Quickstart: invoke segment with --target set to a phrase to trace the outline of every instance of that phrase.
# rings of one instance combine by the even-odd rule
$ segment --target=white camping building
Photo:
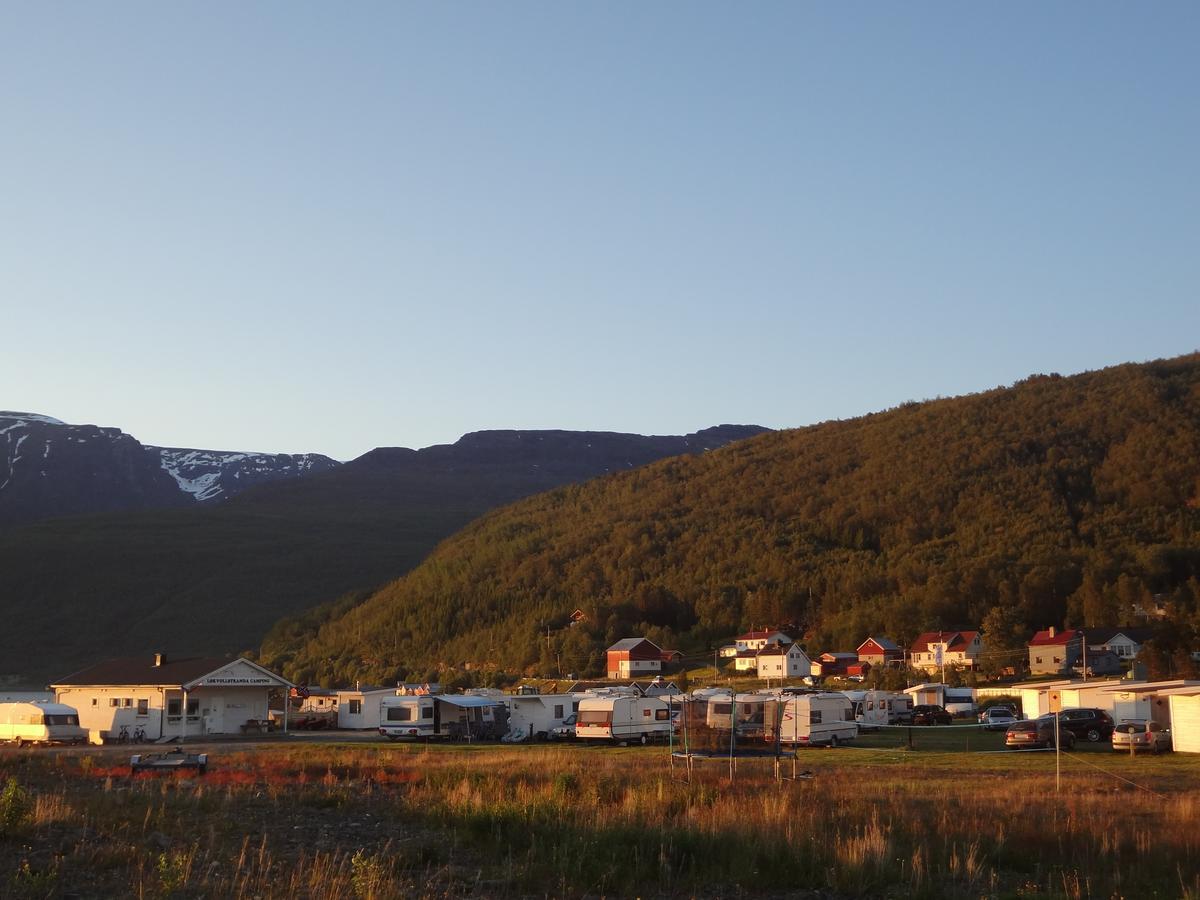
[[[503,701],[508,708],[508,732],[504,739],[511,742],[529,740],[545,740],[555,727],[560,727],[577,711],[580,699],[586,695],[519,693],[503,697]]]
[[[1174,751],[1200,753],[1200,688],[1193,693],[1172,693],[1168,699],[1171,722],[1171,732]]]
[[[109,660],[76,672],[51,685],[56,701],[78,709],[80,725],[89,731],[92,741],[119,734],[123,727],[131,737],[140,726],[147,741],[163,737],[198,737],[206,735],[238,734],[264,727],[269,718],[268,695],[274,689],[290,690],[294,685],[282,677],[244,658],[235,659],[194,657],[174,659],[160,653],[140,657]]]

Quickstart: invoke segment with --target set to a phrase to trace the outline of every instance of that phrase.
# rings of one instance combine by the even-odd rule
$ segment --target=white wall
[[[1169,700],[1173,746],[1176,751],[1183,752],[1200,753],[1200,695],[1171,695]]]

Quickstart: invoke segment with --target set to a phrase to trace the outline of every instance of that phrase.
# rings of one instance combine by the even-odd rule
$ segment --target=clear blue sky
[[[483,428],[542,427],[680,433],[722,422],[796,426],[1009,383],[1034,372],[1073,372],[1193,351],[1200,346],[1200,4],[1192,3],[817,4],[595,3],[229,3],[5,4],[0,21],[0,406],[123,428],[146,443],[355,456],[377,445],[425,446]]]

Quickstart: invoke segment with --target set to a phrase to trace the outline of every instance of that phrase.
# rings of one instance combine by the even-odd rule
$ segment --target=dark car
[[[1055,715],[1049,714],[1036,719],[1018,722],[1008,728],[1005,737],[1006,746],[1018,749],[1037,749],[1055,746]],[[1073,733],[1060,727],[1059,732],[1062,749],[1072,749],[1075,744],[1075,737]]]
[[[951,725],[953,719],[952,715],[940,705],[917,705],[912,708],[911,715],[911,725]]]
[[[1071,708],[1062,710],[1058,713],[1061,729],[1069,731],[1077,738],[1093,743],[1110,740],[1115,726],[1114,720],[1106,710],[1095,708]]]

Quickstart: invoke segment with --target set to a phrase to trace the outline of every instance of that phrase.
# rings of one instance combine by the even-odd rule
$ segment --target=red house
[[[664,651],[656,645],[643,638],[625,638],[608,648],[606,672],[609,679],[626,679],[640,677],[650,673],[658,673],[662,671]]]
[[[897,644],[886,637],[878,636],[873,636],[867,638],[857,649],[858,660],[863,663],[868,663],[873,666],[898,665],[903,662],[904,652]]]

